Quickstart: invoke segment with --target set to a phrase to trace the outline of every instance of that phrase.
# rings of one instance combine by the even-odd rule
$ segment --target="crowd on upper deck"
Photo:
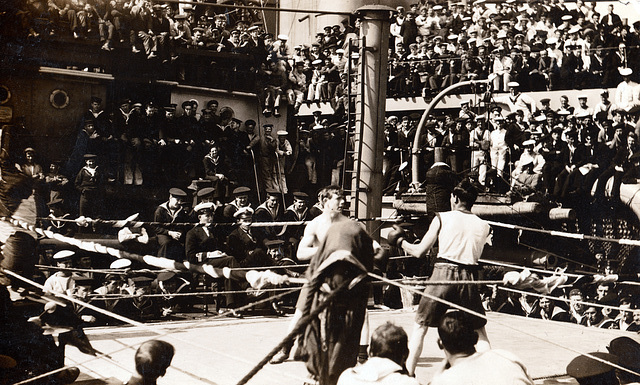
[[[524,3],[509,1],[487,6],[483,0],[472,2],[458,2],[449,6],[432,3],[412,4],[409,10],[398,6],[391,20],[390,63],[390,79],[389,88],[391,96],[418,95],[432,95],[443,88],[460,81],[487,79],[491,73],[497,76],[491,81],[495,91],[508,91],[507,84],[511,81],[517,81],[525,91],[592,88],[593,86],[614,87],[620,82],[619,67],[629,67],[637,73],[637,63],[632,59],[637,55],[640,21],[623,20],[615,11],[613,3],[608,6],[606,14],[596,12],[596,2],[586,3],[580,0],[568,7],[563,0],[553,1],[532,1]]]
[[[638,37],[640,22],[621,18],[612,3],[604,13],[596,12],[596,2],[585,3],[581,0],[568,6],[563,0],[519,2],[511,1],[488,5],[481,1],[446,4],[423,2],[412,4],[408,10],[400,6],[390,16],[389,67],[389,96],[432,96],[445,87],[460,81],[487,79],[490,74],[496,75],[491,82],[494,90],[506,92],[509,81],[518,81],[524,91],[591,88],[595,86],[614,87],[620,82],[619,67],[632,68],[635,79],[640,69],[633,59],[638,53]],[[287,101],[297,110],[303,102],[330,101],[335,110],[344,106],[344,96],[348,93],[349,75],[357,70],[358,53],[348,45],[351,40],[356,46],[361,22],[356,17],[351,24],[346,18],[341,24],[325,26],[310,43],[291,46],[288,35],[268,33],[258,13],[252,10],[185,4],[180,5],[146,1],[102,0],[33,0],[17,11],[22,29],[32,37],[44,35],[71,35],[78,39],[88,38],[99,39],[103,50],[125,47],[132,52],[166,63],[180,63],[179,50],[184,47],[249,55],[254,58],[242,69],[256,74],[255,92],[261,95],[264,113],[278,116],[280,103]],[[184,69],[181,63],[178,78],[184,79]],[[354,61],[348,63],[350,53]]]

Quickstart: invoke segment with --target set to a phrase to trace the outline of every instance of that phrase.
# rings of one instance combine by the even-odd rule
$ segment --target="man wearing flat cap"
[[[257,207],[252,218],[257,222],[274,222],[281,221],[283,213],[281,206],[282,193],[276,189],[266,189],[266,200],[261,205]],[[268,227],[260,227],[255,231],[262,233],[262,237],[266,239],[276,239],[281,230],[281,226],[270,226]]]
[[[183,207],[186,201],[187,193],[179,188],[173,188],[169,190],[169,199],[157,207],[154,214],[154,222],[162,223],[162,225],[158,224],[153,226],[153,229],[157,235],[159,247],[157,257],[167,258],[176,261],[183,261],[185,258],[185,250],[184,246],[185,232],[181,229],[171,226],[172,223],[186,223],[192,221],[187,212]]]
[[[310,220],[309,211],[309,195],[303,192],[293,192],[293,202],[285,211],[283,215],[283,221],[287,222],[292,221],[303,221]],[[284,237],[292,246],[292,255],[296,255],[297,250],[297,246],[304,232],[304,225],[295,226],[287,225]]]
[[[234,189],[233,192],[234,199],[230,202],[225,205],[223,211],[223,216],[226,221],[231,222],[235,221],[234,215],[239,209],[250,206],[249,199],[250,188],[243,186],[241,186]]]

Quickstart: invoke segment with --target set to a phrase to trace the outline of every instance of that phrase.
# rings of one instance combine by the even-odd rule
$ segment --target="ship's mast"
[[[382,191],[382,157],[384,146],[384,130],[386,103],[389,34],[390,26],[389,16],[393,9],[389,7],[380,5],[370,5],[359,8],[357,11],[363,21],[360,28],[360,52],[359,79],[363,84],[356,100],[356,131],[354,148],[359,150],[355,152],[354,163],[359,170],[352,182],[352,206],[357,205],[358,218],[368,218],[379,217],[381,213]],[[379,238],[379,222],[368,221],[366,224],[367,230],[372,237]]]

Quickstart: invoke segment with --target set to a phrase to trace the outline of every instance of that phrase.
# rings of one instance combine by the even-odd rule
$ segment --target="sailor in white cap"
[[[640,111],[640,93],[638,92],[639,84],[631,80],[631,76],[633,72],[631,68],[626,67],[624,68],[619,68],[619,74],[623,77],[623,81],[617,86],[615,96],[613,102],[616,108],[621,109],[628,113],[634,113]]]
[[[62,268],[50,276],[44,283],[44,291],[47,292],[63,294],[71,294],[72,289],[75,288],[75,282],[73,278],[71,270],[65,270],[73,267],[73,259],[76,254],[73,250],[61,250],[53,255],[53,259],[55,262],[57,267]]]
[[[587,105],[588,97],[586,94],[579,94],[577,98],[579,103],[579,106],[575,108],[574,112],[574,116],[587,116],[592,117],[594,112],[592,108]]]
[[[515,162],[515,166],[514,170],[512,174],[512,186],[515,186],[517,178],[524,172],[525,166],[531,164],[531,173],[540,174],[541,176],[542,167],[545,161],[543,157],[537,152],[536,148],[537,142],[533,139],[529,139],[522,142],[523,151],[518,161]]]
[[[511,112],[519,111],[523,112],[525,121],[529,122],[532,116],[536,114],[537,108],[535,100],[529,96],[520,92],[520,84],[514,81],[510,81],[506,84],[509,90],[509,96],[496,97],[495,101],[499,103],[503,103],[507,104]]]

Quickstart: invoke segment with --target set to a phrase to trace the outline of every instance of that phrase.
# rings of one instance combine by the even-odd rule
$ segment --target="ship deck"
[[[106,327],[87,329],[86,332],[95,348],[110,355],[113,360],[95,359],[81,353],[74,347],[68,347],[66,365],[78,365],[82,373],[76,383],[88,385],[126,381],[134,370],[134,354],[138,344],[146,340],[157,338],[172,343],[176,349],[176,354],[166,375],[159,380],[158,384],[235,384],[259,362],[285,336],[290,317],[277,317],[252,316],[242,319],[216,318],[148,324],[143,327]],[[536,384],[577,384],[571,378],[555,376],[564,374],[566,366],[578,352],[606,351],[606,344],[615,337],[626,335],[640,340],[637,334],[618,331],[583,327],[578,325],[518,317],[497,313],[488,313],[487,331],[493,347],[507,350],[517,355],[524,362]],[[304,363],[288,361],[279,365],[267,365],[248,383],[256,385],[264,384],[299,385],[308,377]],[[437,330],[430,330],[426,337],[424,350],[417,368],[417,379],[424,384],[428,383],[444,355],[436,345]],[[373,310],[369,312],[371,330],[389,320],[404,328],[410,335],[415,312],[409,309],[387,311]]]

